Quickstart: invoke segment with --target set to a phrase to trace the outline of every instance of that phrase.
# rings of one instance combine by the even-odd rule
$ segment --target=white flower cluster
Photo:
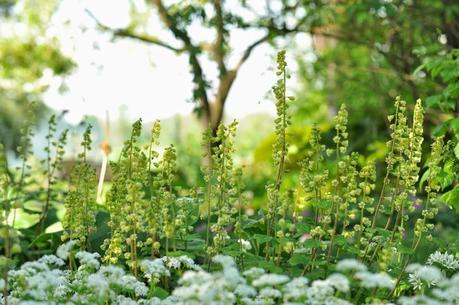
[[[430,255],[427,261],[428,266],[429,265],[438,265],[440,268],[452,270],[459,270],[459,260],[457,260],[453,255],[446,253],[448,252],[442,253],[436,250],[436,252]]]
[[[240,243],[242,250],[242,252],[246,252],[251,250],[252,249],[252,245],[251,245],[250,241],[242,239],[240,239],[239,238],[238,243]]]
[[[385,296],[394,288],[395,282],[387,273],[372,273],[360,262],[349,259],[339,262],[336,267],[336,272],[323,279],[310,281],[304,276],[293,278],[285,275],[269,273],[260,268],[252,268],[240,273],[235,262],[231,257],[219,255],[213,258],[213,262],[221,267],[217,272],[206,272],[187,257],[167,257],[142,261],[140,265],[141,273],[138,278],[125,272],[120,266],[101,266],[98,254],[81,251],[74,254],[79,266],[75,271],[66,270],[64,259],[51,255],[44,256],[36,261],[25,263],[17,270],[9,271],[8,288],[10,292],[8,305],[42,305],[46,304],[85,305],[230,305],[352,305],[353,298],[363,292],[369,296],[380,290]],[[459,273],[449,278],[446,274],[436,267],[429,265],[412,264],[407,267],[409,282],[418,294],[402,297],[393,301],[399,305],[415,305],[419,304],[432,305],[452,305],[459,304]],[[429,262],[440,263],[445,269],[452,270],[448,266],[453,266],[451,258],[436,254]],[[155,292],[157,288],[175,287],[169,296],[163,299],[156,297]],[[366,298],[367,304],[391,304],[388,300]],[[60,250],[61,257],[68,258],[72,247]],[[6,283],[0,279],[0,288],[5,288]],[[184,271],[178,281],[173,281]],[[7,303],[1,299],[0,304]]]
[[[141,262],[140,267],[144,274],[144,276],[148,281],[148,282],[156,284],[160,279],[162,277],[168,277],[170,276],[170,272],[164,265],[163,260],[159,259],[155,259],[157,260],[145,260]]]
[[[423,288],[423,287],[427,287],[436,286],[444,277],[440,270],[436,267],[432,266],[426,266],[422,265],[415,263],[417,264],[412,264],[407,267],[406,270],[409,274],[408,279],[409,283],[414,287],[412,288],[419,290]]]
[[[193,270],[198,271],[202,270],[193,260],[185,256],[175,257],[166,257],[150,261],[143,261],[141,265],[142,276],[149,281],[146,283],[127,273],[121,267],[110,265],[101,267],[99,254],[82,251],[76,252],[74,256],[79,263],[79,267],[73,272],[65,269],[65,260],[69,258],[75,244],[71,241],[59,247],[57,252],[60,256],[46,255],[36,261],[24,263],[18,270],[10,270],[9,275],[9,290],[8,305],[41,305],[48,304],[85,305],[102,304],[129,305],[171,305],[176,303],[176,299],[173,295],[165,300],[149,296],[150,288],[155,286],[159,281],[161,277],[170,277],[172,270]],[[6,287],[3,278],[0,282],[0,289]],[[0,304],[6,303],[2,298]]]
[[[80,268],[84,268],[87,267],[95,269],[99,269],[100,265],[99,258],[100,260],[100,254],[96,253],[91,253],[84,251],[78,251],[75,256],[79,261],[81,265]]]
[[[360,286],[366,288],[380,288],[393,289],[395,285],[395,280],[394,280],[386,273],[380,272],[382,273],[373,273],[366,271],[363,271],[356,273],[355,277],[361,281]]]
[[[57,252],[56,250],[56,255],[60,258],[64,260],[67,260],[73,248],[77,243],[76,241],[72,240],[71,240],[66,243],[65,243],[58,247]]]
[[[144,273],[144,277],[151,283],[155,284],[159,282],[162,277],[171,277],[171,270],[187,270],[202,271],[202,268],[198,265],[190,258],[186,256],[172,257],[166,256],[153,260],[145,260],[141,262],[140,267]]]
[[[203,271],[187,271],[179,282],[180,286],[173,293],[179,305],[212,305],[216,304],[227,305],[239,304],[246,305],[268,305],[272,304],[295,305],[305,304],[312,305],[350,305],[350,302],[337,296],[340,292],[343,296],[351,292],[351,281],[346,275],[339,273],[332,274],[324,280],[316,280],[310,283],[306,277],[291,278],[285,275],[266,273],[262,268],[252,268],[240,274],[233,259],[225,256],[216,256],[214,262],[222,265],[222,271],[211,273]],[[370,280],[370,287],[393,287],[394,283],[388,275],[382,274],[372,274],[365,271],[360,272],[365,272],[366,280]],[[347,270],[364,270],[362,266],[353,264],[353,268],[348,268],[350,260],[340,266]],[[359,282],[361,287],[366,288],[367,283]]]
[[[367,267],[365,265],[358,261],[354,259],[343,259],[337,263],[336,268],[337,271],[345,273],[350,272],[362,272],[367,271]]]
[[[191,270],[200,271],[203,269],[198,265],[196,265],[194,261],[190,258],[188,256],[182,255],[183,256],[176,257],[172,257],[166,256],[161,258],[160,260],[162,260],[166,266],[170,269],[184,269]]]
[[[398,301],[399,305],[419,305],[423,304],[430,305],[450,305],[459,304],[459,272],[457,274],[448,279],[449,278],[444,277],[437,283],[435,288],[432,289],[430,294],[423,293],[409,297],[401,297]]]

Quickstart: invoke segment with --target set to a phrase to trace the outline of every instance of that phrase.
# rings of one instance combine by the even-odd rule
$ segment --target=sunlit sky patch
[[[63,52],[75,60],[78,67],[66,80],[67,91],[63,94],[59,92],[59,81],[52,82],[50,89],[45,96],[45,100],[48,105],[59,110],[68,109],[67,120],[76,124],[86,115],[93,115],[103,118],[108,110],[111,118],[117,118],[121,105],[127,105],[129,118],[141,117],[148,121],[159,118],[166,118],[178,113],[189,114],[194,106],[189,102],[192,90],[191,76],[186,56],[178,56],[168,50],[125,39],[112,40],[112,36],[106,33],[102,33],[96,29],[94,21],[85,10],[91,11],[102,23],[112,27],[123,27],[129,23],[129,5],[127,0],[88,0],[84,1],[64,0],[58,10],[49,29],[49,35],[57,36],[61,42]],[[229,117],[240,118],[252,113],[274,113],[274,106],[266,96],[276,78],[272,72],[274,51],[267,45],[261,45],[252,55],[243,67],[229,95],[226,106],[226,113]],[[244,48],[264,33],[255,31],[231,31],[231,44],[237,57],[241,54]],[[170,34],[158,22],[149,25],[149,30],[161,38],[174,40]],[[216,80],[217,70],[209,61],[202,57],[202,63],[209,79]],[[202,40],[208,39],[210,33],[204,29],[192,26],[189,34]]]

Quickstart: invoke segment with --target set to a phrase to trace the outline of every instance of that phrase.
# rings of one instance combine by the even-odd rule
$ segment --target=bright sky
[[[104,24],[114,27],[121,27],[129,22],[129,8],[127,0],[87,0],[81,1],[63,0],[49,31],[49,35],[56,35],[61,41],[64,53],[72,57],[78,66],[74,73],[65,80],[69,91],[64,94],[59,93],[59,82],[55,81],[45,96],[45,102],[53,108],[71,110],[66,117],[72,123],[78,123],[86,114],[95,115],[102,118],[108,110],[112,119],[118,117],[120,105],[128,105],[128,117],[135,118],[141,117],[148,121],[158,118],[167,118],[177,113],[186,114],[191,112],[192,104],[186,101],[191,97],[191,76],[186,56],[178,56],[168,50],[121,38],[115,42],[111,42],[111,35],[103,34],[96,30],[94,22],[84,10],[89,9]],[[227,101],[226,114],[231,117],[239,118],[251,113],[262,112],[274,113],[274,106],[266,96],[275,80],[272,70],[274,50],[264,44],[256,50],[242,68]],[[231,41],[238,58],[246,46],[263,34],[259,32],[234,32]],[[158,24],[151,24],[152,31],[157,31],[159,37],[170,38],[169,34]],[[209,62],[203,61],[204,71],[215,71],[209,78],[215,80],[216,72]],[[200,29],[192,29],[191,34],[206,37],[209,33]]]

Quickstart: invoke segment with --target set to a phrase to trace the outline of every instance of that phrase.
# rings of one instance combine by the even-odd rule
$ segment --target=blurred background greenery
[[[459,135],[459,2],[452,0],[373,0],[347,1],[325,0],[185,0],[181,1],[131,0],[111,11],[110,1],[82,1],[80,13],[63,9],[70,1],[48,0],[0,0],[0,142],[5,144],[13,161],[29,101],[37,101],[37,135],[34,145],[36,159],[44,158],[43,151],[46,119],[52,113],[62,113],[58,129],[72,128],[65,161],[71,164],[77,153],[76,146],[81,138],[82,125],[68,119],[63,109],[72,109],[72,99],[67,99],[64,106],[57,109],[47,100],[51,89],[65,97],[66,92],[75,90],[67,80],[83,69],[81,58],[66,49],[65,43],[68,33],[78,32],[81,38],[96,32],[85,44],[102,56],[90,59],[94,66],[113,47],[101,42],[108,41],[116,46],[126,40],[136,42],[136,48],[159,48],[171,56],[183,59],[183,64],[189,71],[188,86],[180,87],[178,83],[159,84],[169,91],[186,91],[192,106],[189,111],[180,111],[162,119],[162,146],[173,143],[178,151],[179,185],[191,187],[202,184],[200,133],[209,124],[214,131],[219,123],[237,117],[240,121],[237,142],[237,162],[245,166],[245,183],[252,196],[254,206],[263,205],[265,198],[265,183],[273,174],[271,164],[271,149],[273,141],[273,111],[245,113],[243,100],[228,113],[233,89],[246,88],[238,96],[247,95],[259,80],[243,78],[253,67],[248,64],[261,53],[256,53],[260,47],[271,57],[280,48],[286,48],[290,57],[292,79],[290,91],[296,98],[292,105],[292,118],[287,185],[294,185],[298,171],[297,161],[301,159],[313,125],[317,124],[322,130],[325,141],[331,143],[331,120],[340,104],[345,103],[350,113],[349,127],[351,150],[383,163],[388,132],[387,115],[392,112],[393,99],[400,94],[412,108],[417,98],[421,98],[426,109],[425,146],[427,152],[433,136],[444,135],[454,143],[445,154],[450,154],[453,165],[444,170],[445,208],[438,218],[442,243],[457,243],[459,217],[446,206],[459,208],[459,189],[456,185],[459,154],[457,139]],[[125,108],[110,107],[111,100],[90,103],[105,103],[110,111],[109,116],[89,114],[83,119],[95,126],[95,147],[107,140],[113,149],[112,158],[116,158],[122,143],[129,133],[132,117],[128,114],[135,102],[127,100]],[[134,79],[148,88],[149,80],[141,79],[143,75],[123,75],[127,79]],[[86,23],[78,26],[70,21],[72,14],[80,14]],[[152,113],[168,105],[167,99],[149,107]],[[101,153],[95,148],[91,157],[97,166],[101,161]],[[150,129],[152,116],[147,116],[145,131]],[[271,100],[268,94],[259,96],[258,100]],[[133,58],[117,58],[120,64]],[[182,73],[178,66],[170,66],[178,74]],[[273,73],[268,66],[259,72]],[[123,15],[118,16],[120,8],[127,8]],[[247,42],[241,47],[240,36]],[[61,27],[68,31],[63,34],[58,31]],[[246,86],[235,87],[238,81]],[[102,90],[94,85],[93,91]],[[162,57],[152,60],[159,63]],[[105,7],[105,15],[99,13]]]

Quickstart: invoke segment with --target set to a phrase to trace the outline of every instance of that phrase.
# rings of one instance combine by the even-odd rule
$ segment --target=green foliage
[[[435,93],[427,98],[427,104],[430,108],[441,111],[445,113],[445,119],[433,129],[434,136],[447,136],[453,139],[449,144],[445,151],[449,156],[449,160],[441,173],[445,177],[444,181],[449,181],[448,186],[452,188],[443,196],[443,200],[457,209],[459,209],[458,199],[459,189],[455,184],[457,184],[458,176],[457,172],[459,156],[459,88],[458,84],[459,76],[458,72],[459,62],[458,58],[459,52],[456,45],[454,50],[444,51],[440,50],[436,53],[430,56],[426,56],[422,65],[418,68],[417,72],[423,71],[427,72],[432,79],[440,82],[441,91]]]
[[[21,145],[19,138],[23,119],[20,115],[28,112],[28,105],[32,101],[37,103],[35,116],[40,120],[46,112],[46,107],[42,104],[41,95],[48,89],[50,76],[57,77],[65,75],[71,71],[74,66],[73,62],[62,54],[56,39],[45,32],[57,4],[56,1],[51,0],[27,1],[0,1],[0,21],[2,25],[2,36],[0,40],[0,95],[0,140],[8,150],[15,151],[17,146]],[[26,31],[18,31],[17,29],[26,27]]]
[[[235,200],[239,197],[236,185],[237,181],[233,178],[235,171],[233,162],[234,144],[234,139],[236,134],[237,122],[235,120],[227,126],[220,124],[218,128],[216,136],[212,138],[212,131],[209,129],[204,135],[203,140],[203,144],[206,150],[205,156],[208,163],[203,169],[205,180],[207,184],[205,197],[207,218],[206,247],[209,255],[215,255],[224,247],[229,236],[226,227],[234,224],[233,216],[236,212],[234,205]],[[217,219],[215,224],[211,225],[211,219],[214,215]],[[213,234],[212,243],[211,242],[211,234]]]
[[[42,190],[45,194],[45,200],[42,209],[38,229],[38,233],[44,233],[46,222],[47,222],[48,212],[52,203],[55,199],[55,184],[59,182],[57,178],[58,172],[63,169],[63,164],[62,164],[65,152],[65,146],[67,142],[68,129],[63,130],[60,134],[57,134],[57,116],[52,114],[48,121],[48,132],[45,138],[47,143],[44,149],[46,156],[46,158],[40,161],[43,167],[43,174],[46,178],[46,185]]]
[[[277,230],[277,221],[282,209],[286,212],[288,208],[281,206],[284,204],[282,201],[281,187],[285,170],[285,160],[287,156],[288,149],[287,132],[287,128],[291,123],[288,111],[288,101],[293,100],[293,97],[287,97],[286,92],[286,82],[289,77],[286,70],[287,64],[285,60],[285,51],[280,51],[277,55],[277,70],[276,74],[279,78],[276,85],[272,89],[275,99],[275,103],[277,114],[275,121],[275,131],[276,139],[273,145],[272,152],[272,156],[274,161],[275,173],[275,182],[271,183],[266,186],[267,196],[267,205],[266,232],[267,236],[273,235],[273,237],[283,234]],[[266,247],[267,257],[269,249],[269,242]]]
[[[386,137],[387,127],[380,118],[380,114],[387,116],[393,99],[398,95],[405,97],[407,101],[413,101],[420,97],[426,97],[426,106],[442,110],[430,110],[426,122],[426,135],[432,127],[439,127],[451,118],[441,112],[445,110],[450,112],[455,103],[454,94],[457,82],[454,78],[457,62],[454,49],[459,48],[459,41],[457,35],[458,3],[454,1],[391,1],[377,1],[324,1],[310,12],[315,16],[313,50],[309,56],[304,56],[304,49],[298,50],[302,86],[298,91],[299,96],[295,106],[298,110],[297,121],[313,118],[323,121],[328,111],[338,109],[340,103],[345,102],[351,114],[349,124],[352,145],[360,152],[365,151],[367,143]]]
[[[92,126],[88,125],[83,135],[82,148],[82,152],[78,155],[79,159],[72,171],[70,185],[70,190],[66,195],[64,203],[65,209],[65,214],[62,223],[65,233],[62,237],[64,241],[70,239],[78,242],[82,249],[86,249],[89,242],[89,237],[95,230],[96,198],[96,172],[87,161],[87,155],[91,147],[91,132]]]
[[[106,204],[110,215],[109,225],[111,230],[111,237],[104,242],[105,255],[104,262],[116,263],[122,254],[135,274],[138,268],[137,252],[139,247],[142,247],[143,242],[138,240],[140,234],[144,233],[146,229],[144,225],[145,215],[148,205],[148,201],[144,198],[143,183],[148,180],[148,174],[145,170],[148,164],[148,160],[139,146],[138,140],[141,133],[141,120],[137,120],[132,126],[132,130],[130,138],[125,143],[117,163],[112,163],[113,177],[112,187],[107,195],[107,200]]]
[[[210,128],[203,135],[203,164],[204,184],[185,190],[177,186],[177,153],[174,145],[167,146],[159,153],[160,122],[154,122],[146,145],[142,145],[142,121],[133,123],[131,133],[116,161],[111,162],[112,174],[111,186],[102,205],[95,205],[95,173],[88,163],[87,154],[91,147],[90,126],[84,132],[78,162],[73,171],[64,201],[64,240],[71,239],[68,250],[70,267],[78,272],[72,247],[86,249],[90,246],[99,246],[96,241],[105,238],[102,244],[103,262],[110,265],[127,265],[135,278],[145,271],[143,259],[149,257],[167,261],[164,257],[194,258],[210,269],[215,268],[210,257],[219,254],[230,255],[236,258],[241,270],[259,266],[269,271],[301,276],[307,273],[310,279],[324,278],[338,267],[338,260],[351,257],[365,262],[373,273],[394,277],[384,291],[372,290],[373,295],[388,301],[401,294],[412,292],[406,272],[410,263],[422,259],[418,252],[423,246],[423,240],[432,241],[458,254],[459,248],[448,240],[436,241],[433,237],[441,225],[436,226],[444,198],[455,199],[449,184],[458,162],[447,152],[454,151],[455,143],[442,136],[435,138],[422,175],[424,109],[419,99],[412,108],[401,98],[395,98],[395,113],[388,116],[390,136],[387,146],[386,166],[381,178],[377,175],[380,164],[351,150],[348,109],[343,103],[336,115],[329,144],[318,126],[312,128],[299,165],[301,169],[297,179],[286,180],[287,163],[298,157],[289,153],[291,134],[289,106],[291,100],[286,93],[287,73],[284,50],[278,54],[278,81],[273,89],[277,110],[273,147],[273,176],[266,186],[266,203],[260,208],[253,211],[246,190],[243,170],[234,158],[237,122],[220,124],[215,135]],[[1,219],[5,267],[14,256],[14,244],[22,242],[7,219],[28,200],[15,199],[14,194],[27,194],[23,187],[30,178],[31,170],[28,166],[32,133],[29,126],[23,129],[22,165],[11,172],[3,150],[0,156],[0,192],[2,207]],[[34,229],[40,233],[52,223],[51,203],[55,205],[61,197],[57,173],[61,170],[67,131],[57,134],[57,116],[50,116],[47,136],[46,159],[42,161],[46,183],[37,197],[40,202],[40,222]],[[41,234],[26,247],[39,250],[44,243],[50,249],[62,232]],[[151,288],[155,294],[166,296],[171,283],[163,277],[160,285]],[[352,291],[360,303],[363,291]]]

